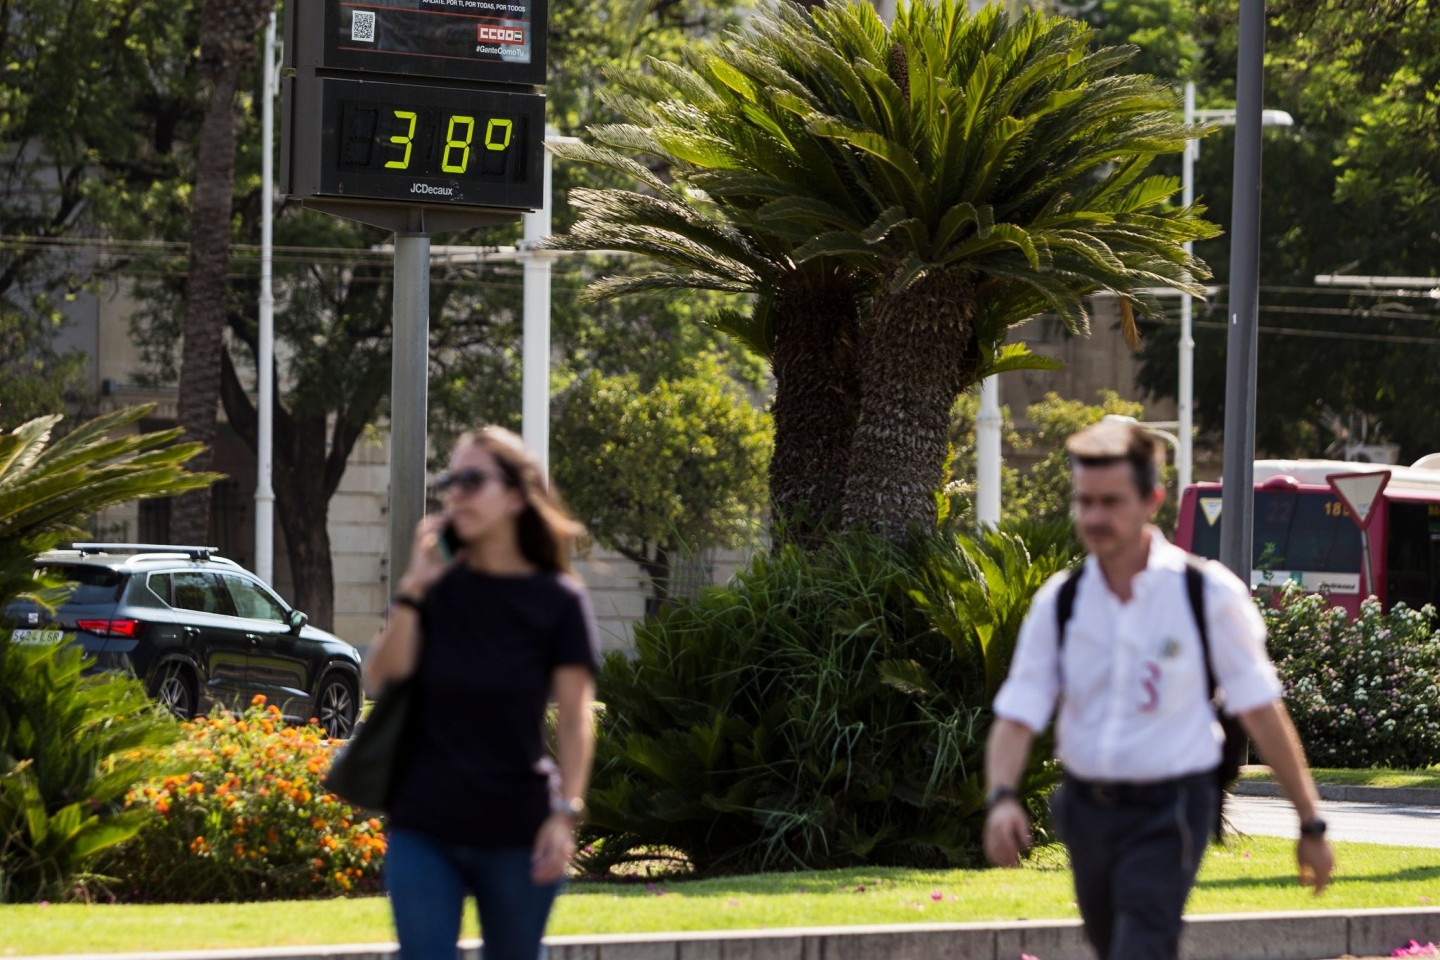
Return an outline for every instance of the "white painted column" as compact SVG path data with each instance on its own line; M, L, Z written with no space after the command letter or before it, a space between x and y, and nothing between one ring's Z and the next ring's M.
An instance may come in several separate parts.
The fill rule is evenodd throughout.
M1178 446L1176 454L1177 498L1192 481L1193 471L1194 346L1193 331L1193 296L1187 292L1181 292L1181 325L1178 349ZM1182 163L1182 204L1188 208L1194 201L1194 165L1198 150L1198 140L1187 140ZM1195 123L1195 84L1187 81L1184 94L1184 121L1187 127ZM1193 242L1187 241L1183 244L1187 256L1193 254Z
M522 431L524 440L538 460L543 475L548 478L549 406L551 336L551 292L552 254L547 251L536 251L535 246L552 232L552 155L546 150L543 163L543 205L540 210L523 215L524 236L521 255L523 266ZM547 140L557 135L555 130L547 128Z
M1000 406L998 376L991 376L982 381L980 391L980 406L976 422L976 455L977 459L975 503L977 522L981 529L998 527L1001 516L1001 443L1002 421Z

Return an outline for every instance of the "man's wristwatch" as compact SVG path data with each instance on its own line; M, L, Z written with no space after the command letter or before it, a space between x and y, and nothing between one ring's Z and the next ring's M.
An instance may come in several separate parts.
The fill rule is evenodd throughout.
M1301 821L1299 828L1299 833L1301 837L1322 838L1326 835L1327 826L1326 821L1318 817Z
M1014 800L1019 798L1015 787L998 785L991 788L988 792L985 799L985 806L988 811L1005 800Z
M551 813L563 815L577 822L583 819L586 809L585 801L580 797L565 798L556 796L551 802Z

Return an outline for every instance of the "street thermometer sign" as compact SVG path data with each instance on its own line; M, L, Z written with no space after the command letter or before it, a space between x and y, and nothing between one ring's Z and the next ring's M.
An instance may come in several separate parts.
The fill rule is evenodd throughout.
M294 0L287 4L282 151L282 191L311 205L367 220L354 207L403 205L476 212L484 223L542 207L545 96L536 89L544 80L547 0Z
M424 512L429 346L430 236L434 233L512 222L546 206L545 99L547 0L287 0L282 90L281 190L309 208L386 229L395 233L390 408L389 570L400 572L408 565L412 531ZM527 378L532 350L527 321L526 350Z

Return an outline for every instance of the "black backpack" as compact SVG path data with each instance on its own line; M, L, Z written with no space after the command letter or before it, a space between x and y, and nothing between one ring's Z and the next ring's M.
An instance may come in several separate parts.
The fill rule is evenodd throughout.
M1221 834L1221 814L1225 793L1238 780L1241 767L1248 753L1248 738L1237 718L1224 711L1216 703L1217 684L1211 662L1208 628L1204 602L1204 578L1202 560L1188 555L1185 572L1186 592L1201 641L1210 699L1224 733L1221 762L1217 770L1217 781L1222 793L1214 830L1217 840ZM1062 584L1057 597L1057 652L1063 649L1067 624L1072 616L1079 579L1084 569L1083 565L1071 572Z

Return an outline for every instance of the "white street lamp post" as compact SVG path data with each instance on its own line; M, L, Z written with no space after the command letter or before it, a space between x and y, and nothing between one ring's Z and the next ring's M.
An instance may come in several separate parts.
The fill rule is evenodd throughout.
M255 573L267 584L274 585L274 519L273 456L274 360L273 233L274 196L273 153L274 100L278 93L276 54L280 48L276 38L276 14L270 13L263 44L262 142L262 253L259 301L257 365L257 470L255 499Z
M1183 491L1193 481L1194 353L1193 324L1193 296L1188 293L1181 293L1181 326L1178 351L1178 446L1176 455L1177 491ZM1196 110L1195 105L1195 83L1186 82L1184 94L1184 122L1188 127L1201 120L1224 125L1234 125L1236 109L1214 109ZM1199 140L1191 139L1187 143L1182 162L1182 203L1188 207L1194 202L1194 165L1199 153ZM1284 110L1263 110L1262 126L1288 127L1294 124L1292 116ZM1184 245L1187 254L1193 253L1193 243L1187 241Z

